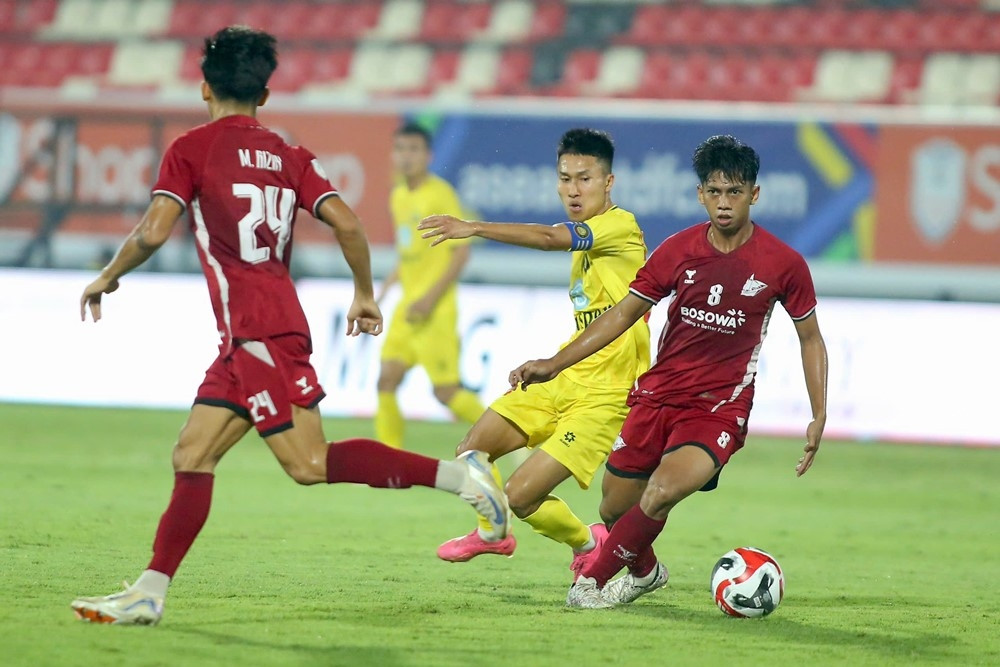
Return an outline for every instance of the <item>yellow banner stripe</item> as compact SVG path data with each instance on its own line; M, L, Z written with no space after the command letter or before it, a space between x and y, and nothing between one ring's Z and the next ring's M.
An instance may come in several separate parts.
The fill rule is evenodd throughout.
M797 143L800 150L827 184L832 187L841 187L850 181L853 175L853 168L851 164L824 130L818 125L814 123L802 123L797 126Z

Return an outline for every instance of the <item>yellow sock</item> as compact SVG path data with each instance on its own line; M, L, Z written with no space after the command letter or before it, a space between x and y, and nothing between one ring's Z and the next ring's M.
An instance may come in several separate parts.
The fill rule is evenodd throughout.
M564 501L553 495L549 495L537 510L523 520L530 525L538 533L555 541L566 544L575 549L580 549L590 541L591 535L589 527L578 518Z
M391 392L378 392L378 399L377 408L374 420L374 427L376 439L394 448L401 449L403 445L404 425L403 417L400 411L395 393Z
M474 393L465 389L459 389L447 404L447 406L454 415L466 422L470 423L475 423L484 412L485 408Z
M493 527L489 519L481 515L478 515L478 524L480 536L485 539L490 536L494 535ZM491 466L491 473L493 478L499 487L503 489L503 481L502 476L496 464L494 462Z

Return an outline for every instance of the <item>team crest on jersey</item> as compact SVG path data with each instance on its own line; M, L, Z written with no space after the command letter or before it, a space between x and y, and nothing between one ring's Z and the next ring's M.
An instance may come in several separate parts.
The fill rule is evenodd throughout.
M694 276L697 272L696 268L691 270L685 270L687 277L684 281L684 284L694 284Z
M765 283L755 279L755 275L751 274L741 290L741 295L750 297L755 296L768 287Z

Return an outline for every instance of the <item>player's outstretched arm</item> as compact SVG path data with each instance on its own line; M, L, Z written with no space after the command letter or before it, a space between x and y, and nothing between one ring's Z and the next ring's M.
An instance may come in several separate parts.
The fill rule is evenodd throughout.
M347 335L355 336L361 333L376 335L382 331L383 323L382 315L375 300L371 269L370 252L363 226L351 208L336 195L323 200L318 211L320 220L332 227L345 258L352 272L354 280L355 296L347 315Z
M101 320L101 302L103 294L111 293L119 287L118 280L125 274L141 265L161 247L171 235L175 223L183 212L181 204L171 197L160 195L155 195L143 217L123 243L111 261L94 281L85 288L80 301L81 321L86 321L86 310L89 305L93 322Z
M800 458L796 467L796 473L799 477L809 470L819 449L826 421L827 411L827 396L828 362L826 346L818 325L815 312L808 317L794 324L799 338L804 375L813 418L807 428L807 442L804 449L804 455Z
M626 331L653 306L650 302L629 292L622 300L591 323L581 334L551 358L526 362L509 374L510 387L515 388L520 384L523 389L531 384L549 381L564 370L608 345Z
M433 239L431 245L436 245L448 239L462 239L475 236L508 244L550 251L560 250L565 251L572 249L573 238L565 224L548 225L529 223L495 223L463 220L449 215L436 215L422 219L417 228L424 231L422 238Z

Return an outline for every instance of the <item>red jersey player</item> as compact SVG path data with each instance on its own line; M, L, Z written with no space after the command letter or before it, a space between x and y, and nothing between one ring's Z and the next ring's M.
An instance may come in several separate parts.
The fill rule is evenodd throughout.
M138 579L121 594L75 599L71 605L81 620L125 624L156 624L160 619L169 582L208 517L216 463L254 426L289 475L300 484L351 482L382 488L433 487L460 495L506 534L508 509L504 495L493 481L485 454L477 451L453 461L440 461L363 439L327 443L316 404L325 396L310 362L311 344L308 326L288 270L296 209L301 206L333 229L354 276L355 296L347 315L347 335L380 334L383 319L374 299L367 241L360 222L327 179L315 157L304 148L291 146L256 120L255 112L268 99L267 83L277 64L274 37L245 27L229 27L205 40L202 93L213 121L177 138L166 151L148 210L113 259L81 296L81 319L85 319L88 305L95 323L101 316L101 296L117 290L119 278L148 259L169 237L178 218L187 208L221 337L219 356L208 370L172 453L176 485L156 532L151 563Z
M752 401L758 358L775 302L780 302L794 321L800 343L802 360L813 417L806 430L807 444L795 470L800 476L810 468L820 444L826 418L827 353L815 314L816 298L811 276L802 256L749 219L750 206L757 201L759 158L753 149L731 136L714 136L702 143L694 152L693 165L699 180L698 197L711 219L667 238L653 253L630 286L630 293L588 327L586 332L550 359L529 361L510 373L511 386L547 381L566 368L607 345L662 299L670 298L666 325L660 338L657 362L637 382L628 400L631 410L608 459L600 511L605 523L614 525L600 550L588 559L567 597L568 607L602 608L629 602L666 584L667 568L657 561L651 545L662 530L671 508L695 491L715 489L721 469L743 445ZM608 582L624 566L629 573Z

